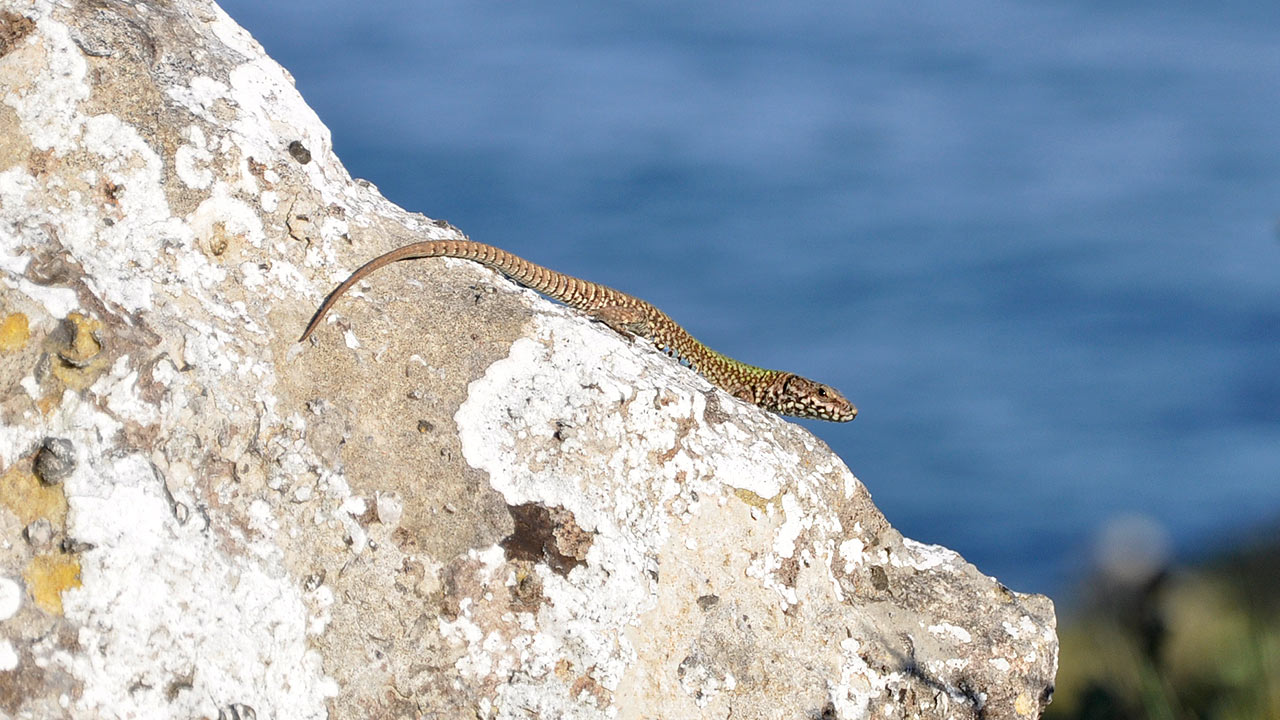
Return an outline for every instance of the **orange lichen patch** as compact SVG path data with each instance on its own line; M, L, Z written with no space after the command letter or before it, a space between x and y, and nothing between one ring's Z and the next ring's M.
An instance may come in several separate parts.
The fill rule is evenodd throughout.
M17 517L24 527L42 516L46 518L56 527L63 528L67 511L67 501L61 485L48 486L41 482L29 469L31 463L21 460L0 477L0 503Z
M65 347L58 350L57 355L59 361L53 364L52 373L56 378L72 389L83 390L90 386L105 368L108 360L102 352L102 345L95 336L103 327L100 321L81 314L73 312L68 314L66 321L71 330L72 336L71 342Z
M23 572L28 592L37 606L50 614L61 615L63 610L61 593L81 586L80 571L82 566L74 555L54 554L46 554L34 557Z
M30 332L28 318L24 313L11 313L0 322L0 351L11 351L18 350L24 347L30 338Z

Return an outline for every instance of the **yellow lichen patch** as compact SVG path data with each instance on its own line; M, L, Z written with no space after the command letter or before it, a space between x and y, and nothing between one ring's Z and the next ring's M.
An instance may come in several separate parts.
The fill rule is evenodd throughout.
M78 313L73 312L68 314L67 319L72 325L74 333L70 346L61 354L64 359L78 365L88 362L101 351L101 345L93 334L103 329L100 321Z
M18 350L24 347L30 338L30 333L28 319L24 313L11 313L0 322L0 351L11 351Z
M48 486L43 483L29 470L29 462L20 461L0 477L0 503L17 517L24 526L42 517L46 518L57 528L63 527L67 510L67 501L61 485Z
M740 488L734 488L734 495L747 504L763 510L770 504L771 500L763 497L749 490Z
M36 407L42 415L47 417L52 411L60 405L62 399L63 393L61 388L57 388L47 392L36 401Z
M95 381L107 364L107 358L101 353L102 347L95 335L103 327L100 321L75 312L68 314L67 320L72 332L71 343L57 351L58 362L54 363L52 370L54 376L69 387L76 390L86 389Z
M210 226L202 246L206 254L219 259L224 262L231 263L242 257L246 240L244 235L228 228L227 223L220 221L216 221Z
M55 554L44 554L33 558L23 573L28 592L37 606L50 614L61 615L63 611L61 592L81 586L80 572L81 568L78 559L71 555Z

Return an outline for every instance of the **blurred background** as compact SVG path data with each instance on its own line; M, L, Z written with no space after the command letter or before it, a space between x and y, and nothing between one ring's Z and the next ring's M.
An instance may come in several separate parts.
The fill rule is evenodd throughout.
M862 411L852 425L806 424L846 460L896 528L917 540L949 546L1014 590L1047 593L1058 603L1063 645L1055 717L1280 718L1280 238L1280 2L1011 2L711 3L391 2L222 0L222 6L293 74L303 95L331 130L340 159L399 205L453 222L472 238L651 300L711 346L740 360L819 378L843 390Z

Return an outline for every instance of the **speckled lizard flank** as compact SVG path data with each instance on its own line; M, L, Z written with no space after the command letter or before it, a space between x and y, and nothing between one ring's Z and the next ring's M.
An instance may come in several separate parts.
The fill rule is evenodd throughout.
M314 315L300 339L309 337L336 301L356 282L381 267L400 260L436 257L454 257L481 263L542 294L588 313L624 335L646 338L669 355L681 359L712 382L734 396L779 414L841 422L853 420L857 409L837 391L830 387L791 373L752 366L730 358L704 345L652 304L606 286L553 271L490 245L469 241L442 240L413 243L389 252L370 261L358 269L329 295Z

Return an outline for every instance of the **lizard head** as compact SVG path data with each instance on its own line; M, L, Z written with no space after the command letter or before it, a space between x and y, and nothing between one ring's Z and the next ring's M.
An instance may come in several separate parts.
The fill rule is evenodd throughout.
M857 408L838 391L831 387L793 374L789 374L784 377L780 391L775 399L776 405L775 412L796 417L826 420L836 422L846 422L854 419L857 413Z

